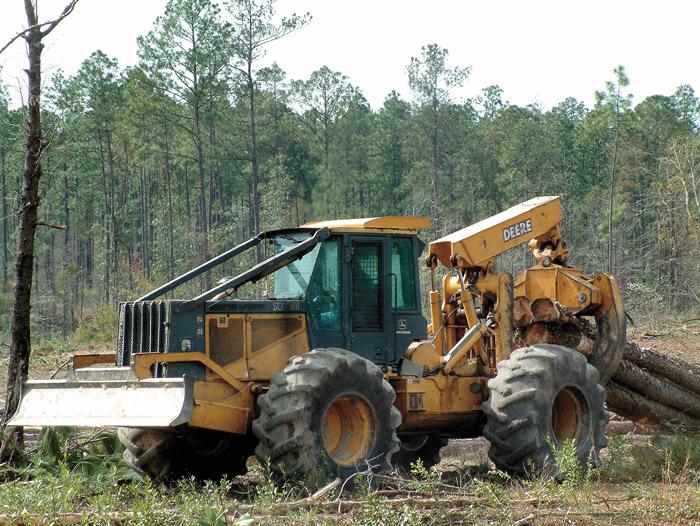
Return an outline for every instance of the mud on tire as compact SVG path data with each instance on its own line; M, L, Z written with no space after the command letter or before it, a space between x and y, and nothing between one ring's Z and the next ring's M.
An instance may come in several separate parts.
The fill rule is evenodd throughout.
M489 456L499 469L518 475L532 474L544 470L557 471L550 443L556 446L567 440L574 440L576 456L585 468L591 459L597 465L599 451L608 445L603 431L610 418L604 408L605 389L599 385L599 374L596 368L589 364L583 355L567 347L543 344L516 350L509 359L499 363L497 376L489 381L490 397L481 407L488 418L483 433L490 443Z
M188 476L203 479L219 480L224 474L230 477L247 473L246 460L254 452L251 438L207 431L130 428L118 428L118 438L125 448L123 456L126 463L140 476L148 476L154 481L165 482Z
M391 471L391 459L400 443L395 431L401 422L401 415L394 405L395 393L377 366L356 354L340 349L317 349L300 356L292 357L284 371L272 375L269 391L257 398L260 414L253 424L253 431L260 442L254 452L263 466L269 465L272 475L278 482L303 479L308 485L316 485L336 476L345 477L367 470L378 472Z
M410 472L412 465L420 460L425 468L428 470L439 463L441 459L440 450L448 444L448 439L436 435L418 434L416 435L409 435L400 437L401 441L401 445L400 449L392 458L392 464L398 471Z

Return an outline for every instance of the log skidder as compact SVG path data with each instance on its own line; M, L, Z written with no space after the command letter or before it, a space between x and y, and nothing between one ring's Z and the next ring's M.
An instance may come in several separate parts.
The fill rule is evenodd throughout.
M491 457L500 468L517 473L551 465L551 448L573 439L582 463L604 446L603 387L619 365L625 342L624 310L616 281L606 274L590 275L568 264L569 251L559 229L564 214L557 195L532 199L431 242L427 248L417 233L430 227L429 218L396 216L313 222L299 227L261 233L135 300L120 304L116 352L112 355L76 355L66 380L27 381L20 406L10 425L62 425L128 428L120 433L127 462L139 473L161 480L189 474L207 477L242 472L251 449L277 480L306 479L310 487L330 478L393 469L409 470L418 459L428 468L440 461L440 450L448 438L474 438L484 433L491 442ZM164 294L262 243L268 258L190 299L162 299ZM498 256L527 242L536 263L516 276L495 270ZM419 263L422 252L432 275L428 297L429 321L422 315ZM270 276L264 297L249 299L237 289Z
M488 419L483 434L490 441L489 457L499 469L519 475L526 475L544 471L557 472L552 448L561 447L567 441L573 441L576 456L582 466L599 465L599 450L607 446L604 430L610 418L604 408L605 390L599 383L599 372L580 353L562 346L543 344L516 350L509 359L498 364L498 375L488 382L491 397L481 406Z

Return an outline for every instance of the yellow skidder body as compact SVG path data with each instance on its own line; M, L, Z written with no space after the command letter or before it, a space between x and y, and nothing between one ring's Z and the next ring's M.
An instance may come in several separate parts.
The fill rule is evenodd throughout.
M418 459L434 465L447 438L485 435L492 442L491 458L503 469L520 473L528 462L540 467L547 463L551 441L575 440L582 461L605 445L602 436L604 385L617 368L624 348L625 316L617 282L607 274L590 275L568 264L569 250L559 231L563 213L558 196L535 198L430 243L425 256L418 232L431 226L428 218L399 216L313 222L298 228L262 233L133 302L122 303L115 355L78 355L66 380L26 382L19 410L10 423L16 425L110 425L127 427L119 433L127 449L126 460L138 471L158 478L223 471L235 474L245 469L245 458L254 451L278 476L319 475L325 470L339 476L364 469L403 467ZM188 300L156 300L160 295L263 242L266 260ZM527 242L535 264L514 277L498 270L497 256ZM428 322L422 317L417 263L420 255L433 273L427 300ZM262 300L238 299L239 287L274 274ZM437 277L439 265L448 271Z

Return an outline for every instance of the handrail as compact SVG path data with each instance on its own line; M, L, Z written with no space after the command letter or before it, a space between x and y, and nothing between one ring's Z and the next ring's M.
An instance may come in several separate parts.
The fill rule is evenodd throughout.
M184 310L195 307L212 298L222 292L232 289L236 290L244 284L250 281L256 281L284 267L309 252L318 244L330 237L331 231L327 228L323 228L316 231L314 235L292 247L265 260L249 270L218 285L181 305L179 309Z
M137 299L136 301L145 301L152 300L211 269L245 251L259 244L264 238L264 234L260 233L255 236L231 249L211 259L199 266L187 272Z

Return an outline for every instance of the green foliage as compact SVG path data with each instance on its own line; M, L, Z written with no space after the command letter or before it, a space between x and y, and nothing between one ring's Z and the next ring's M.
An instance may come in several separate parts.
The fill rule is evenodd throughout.
M53 524L65 523L70 514L80 514L87 525L118 522L142 525L179 525L204 526L228 524L238 526L247 526L253 522L250 514L231 518L229 512L232 483L225 478L218 482L207 481L202 486L191 479L180 481L175 488L152 484L149 480L139 480L121 459L122 449L114 433L101 432L83 436L68 428L45 428L40 435L35 448L24 467L17 471L17 478L0 484L0 513L11 521L32 523L41 521Z
M570 490L574 490L582 485L586 480L588 472L587 466L582 464L576 454L576 446L573 440L566 440L563 444L552 448L557 471L557 480L566 488Z
M0 326L5 327L9 327L11 318L12 308L12 295L8 292L0 291Z
M228 516L230 505L230 494L232 490L232 482L225 477L218 482L206 481L203 485L199 484L193 479L184 479L179 481L172 497L179 512L185 519L184 523L193 526L223 526L227 525L244 526L252 523L252 516L245 514L235 519L233 523L229 522Z
M483 496L489 504L494 507L501 507L509 500L509 489L501 483L511 479L505 472L495 472L496 480L487 480L477 478L471 481L469 486L477 494Z
M35 476L45 474L56 474L65 469L76 475L92 479L96 482L106 478L110 479L118 476L127 480L133 478L133 473L127 469L122 459L123 448L114 433L100 431L88 436L79 436L75 428L60 427L56 428L49 427L42 429L39 435L35 451L30 455L30 470Z
M632 455L636 462L642 465L646 465L649 472L657 474L664 483L696 483L700 478L700 439L696 437L680 435L669 436L658 435L653 438L649 449L637 447L632 449Z
M36 244L36 273L32 310L34 334L68 333L80 326L76 342L111 341L114 332L92 327L91 314L98 306L129 300L254 234L253 230L290 227L313 219L403 214L431 215L436 223L428 238L458 229L535 195L560 194L567 215L562 231L572 251L571 263L593 273L607 268L607 243L612 240L614 272L633 306L650 313L663 307L675 312L699 309L700 193L698 167L700 102L690 86L635 102L630 91L634 85L620 65L602 85L592 108L570 97L549 109L536 105L513 105L498 85L487 86L473 99L459 101L458 94L471 69L455 63L448 50L433 42L416 51L405 69L411 93L410 101L391 91L380 108L371 108L360 89L342 72L321 64L306 78L290 80L275 62L271 43L310 23L309 14L278 14L275 0L170 0L150 31L138 39L139 64L126 68L101 51L86 50L85 60L75 75L55 74L46 87L43 115L52 138L43 159L41 220L67 226L69 230L38 229ZM14 208L23 160L23 110L7 108L4 85L0 87L0 236L8 255L3 267L9 279L0 293L0 323L9 324L13 250L17 228ZM182 286L173 295L184 298L252 263L253 257L225 265L207 278ZM503 258L503 265L516 272L532 260L524 247ZM608 203L613 159L616 163L613 191L612 236L608 232Z
M110 305L102 305L95 310L94 314L90 317L86 317L73 334L73 342L77 344L88 344L111 343L115 340L118 321L118 317L115 309Z
M441 476L439 472L426 468L421 458L419 458L410 465L410 474L414 477L415 481L411 481L410 486L418 490L436 490L441 480Z
M663 303L663 298L659 291L651 284L646 283L642 281L632 281L626 286L625 291L628 299L625 303L626 309L631 315L642 314L652 314L657 313L661 310Z

